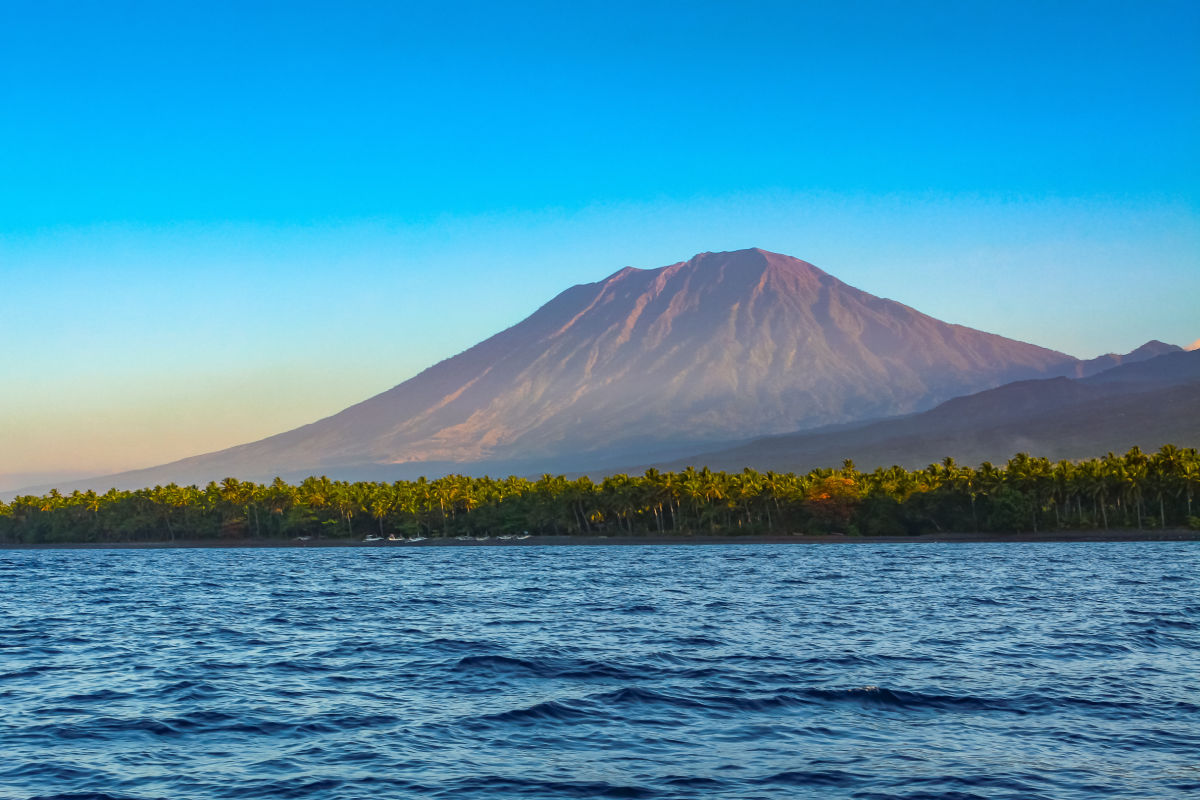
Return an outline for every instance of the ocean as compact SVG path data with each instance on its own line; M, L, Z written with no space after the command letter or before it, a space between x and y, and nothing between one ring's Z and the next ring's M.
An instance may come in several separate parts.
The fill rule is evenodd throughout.
M0 798L188 798L754 798L1014 798L1171 798L1200 794L1200 543L1143 543L722 545L709 546L76 550L0 551Z

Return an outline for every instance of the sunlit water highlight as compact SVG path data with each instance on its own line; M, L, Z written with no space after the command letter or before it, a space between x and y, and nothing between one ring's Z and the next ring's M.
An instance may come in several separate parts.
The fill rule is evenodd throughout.
M639 547L61 551L0 551L0 798L798 798L1162 798L1200 794L1200 546L1194 543L643 546Z

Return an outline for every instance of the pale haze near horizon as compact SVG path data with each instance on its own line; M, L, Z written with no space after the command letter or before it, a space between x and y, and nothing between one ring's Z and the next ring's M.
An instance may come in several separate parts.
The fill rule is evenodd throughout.
M1085 21L1065 8L929 5L927 25L887 3L863 6L882 19L865 32L846 14L764 5L742 18L725 6L700 7L690 27L651 7L629 30L580 14L523 25L519 19L484 19L463 37L437 16L413 22L375 5L299 8L288 23L226 9L188 31L161 9L127 29L116 12L91 33L88 19L60 22L35 7L12 7L0 64L13 79L0 87L12 124L0 127L0 176L11 189L0 202L0 379L0 489L156 464L261 438L340 411L517 322L570 284L600 280L624 266L659 267L705 251L760 247L805 259L860 289L906 303L932 316L1085 357L1130 350L1153 338L1184 346L1200 335L1200 226L1197 215L1197 12L1185 4L1099 4ZM394 86L433 56L409 53L398 30L414 27L443 50L431 86ZM816 25L830 40L792 61L769 46ZM568 53L561 42L592 25L597 43ZM506 46L484 36L493 29L523 40ZM1001 68L984 60L1003 50L1015 60ZM204 71L217 53L229 67Z

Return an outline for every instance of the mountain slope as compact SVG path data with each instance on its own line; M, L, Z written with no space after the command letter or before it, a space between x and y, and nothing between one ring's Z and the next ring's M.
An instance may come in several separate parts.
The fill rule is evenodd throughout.
M851 458L861 470L895 464L915 469L951 456L961 463L1003 462L1020 450L1055 459L1077 459L1126 450L1135 445L1150 449L1169 442L1181 446L1200 446L1200 353L1174 351L1145 361L1128 363L1084 379L1057 378L1016 382L972 395L956 398L924 413L866 424L849 430L805 433L766 438L725 450L701 454L658 466L668 470L692 464L737 471L748 465L758 470L799 471L838 465Z
M334 475L384 465L408 465L431 472L474 469L481 464L543 461L562 470L617 456L660 458L726 442L820 425L923 410L948 398L1022 378L1076 373L1081 362L1061 353L940 321L901 304L864 293L796 258L755 250L701 254L688 261L653 270L625 268L602 281L569 288L520 323L382 393L327 419L251 444L117 477L128 486L171 480L193 482L231 475L256 479L319 472Z

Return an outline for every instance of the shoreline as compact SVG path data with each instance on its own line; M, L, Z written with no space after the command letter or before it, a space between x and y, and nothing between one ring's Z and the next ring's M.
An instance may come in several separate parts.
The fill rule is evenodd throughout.
M501 539L469 540L430 538L418 542L327 539L305 541L273 539L189 540L152 542L137 542L0 544L0 550L111 550L184 549L340 548L408 549L435 547L494 547L698 545L779 544L836 544L859 543L883 544L956 543L1060 543L1200 541L1200 531L1185 529L1143 531L1133 530L1066 531L1001 534L942 533L917 536L857 536L833 534L736 535L556 536L531 536L525 539Z

